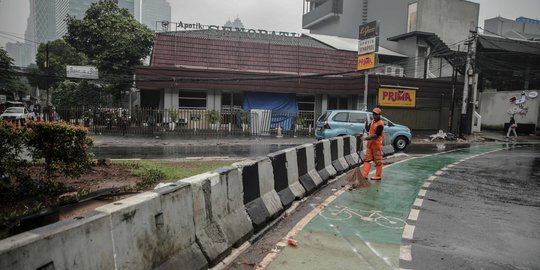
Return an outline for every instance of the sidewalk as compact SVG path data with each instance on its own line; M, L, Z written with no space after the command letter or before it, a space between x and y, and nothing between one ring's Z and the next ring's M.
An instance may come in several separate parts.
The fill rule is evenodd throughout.
M261 263L258 268L277 269L400 269L400 260L409 260L411 251L403 240L411 239L414 232L414 221L417 217L410 209L421 201L423 194L420 190L427 187L424 183L431 181L430 177L443 168L453 163L472 156L501 148L500 144L487 144L438 155L433 155L405 160L385 167L384 178L381 182L371 181L371 186L352 191L346 191L346 187L338 191L326 201L317 207L301 221L291 231ZM286 245L289 237L298 241L296 246Z

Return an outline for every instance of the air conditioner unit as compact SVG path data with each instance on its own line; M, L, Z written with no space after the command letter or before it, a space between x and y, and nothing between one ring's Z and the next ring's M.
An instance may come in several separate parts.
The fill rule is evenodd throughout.
M403 77L404 75L404 68L400 67L396 67L394 70L395 76L398 76Z
M394 76L395 75L394 71L394 67L390 66L386 66L384 72L385 75L390 75Z

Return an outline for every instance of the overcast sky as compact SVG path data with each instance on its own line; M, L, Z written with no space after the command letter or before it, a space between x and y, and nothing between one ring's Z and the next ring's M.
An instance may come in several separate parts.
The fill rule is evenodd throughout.
M222 25L229 19L233 20L238 16L246 28L250 28L294 32L301 33L302 0L230 0L226 1L214 0L168 0L172 8L172 21L197 22L207 25L215 24ZM516 19L519 15L539 20L540 0L471 0L480 4L480 27L485 19L500 16L511 19ZM22 37L26 28L26 22L29 15L29 0L0 0L0 46L5 46L5 43L13 40L22 41L10 35Z

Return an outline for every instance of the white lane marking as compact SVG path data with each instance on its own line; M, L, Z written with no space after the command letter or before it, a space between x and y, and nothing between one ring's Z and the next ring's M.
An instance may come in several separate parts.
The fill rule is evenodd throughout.
M416 209L411 209L410 213L408 217L408 219L413 221L417 221L419 214L420 211Z
M434 174L438 176L442 174L444 172L440 170L434 173Z
M434 176L430 176L427 180L428 181L432 181L436 179L438 177Z
M423 203L423 199L417 198L416 198L414 203L413 205L420 208L421 207Z
M419 194L418 192L418 196L425 197L427 190L425 189L420 189Z
M412 240L414 235L415 227L416 226L412 225L406 224L403 232L402 237L404 239Z
M431 182L426 181L423 185L422 187L425 188L429 188L429 187L431 183Z
M408 261L412 261L411 249L411 245L401 245L400 248L400 260Z

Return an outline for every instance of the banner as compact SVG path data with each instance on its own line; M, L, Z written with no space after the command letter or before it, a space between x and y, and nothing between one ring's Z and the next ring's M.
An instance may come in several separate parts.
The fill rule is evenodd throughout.
M416 90L405 89L395 88L379 88L378 97L378 103L380 106L399 107L416 107Z
M363 70L373 68L375 65L375 53L370 53L372 54L360 55L358 57L357 70Z
M77 66L67 65L66 68L66 77L70 78L91 79L97 79L99 78L98 74L98 70L96 67L90 66Z

